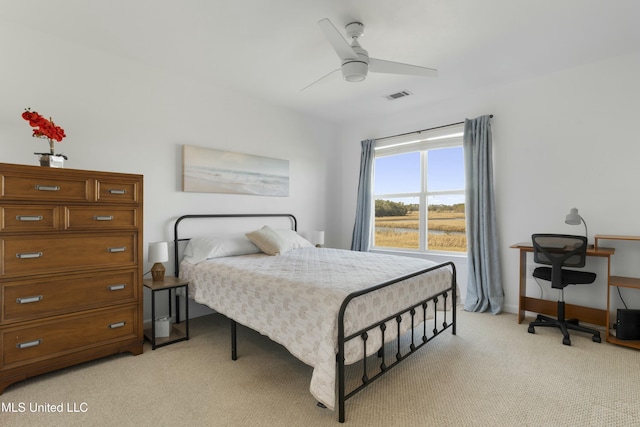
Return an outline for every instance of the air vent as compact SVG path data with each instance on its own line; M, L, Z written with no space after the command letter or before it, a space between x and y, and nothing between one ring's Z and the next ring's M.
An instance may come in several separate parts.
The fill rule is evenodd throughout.
M388 95L385 97L389 100L393 100L397 99L411 95L411 93L407 91L402 91L389 95Z

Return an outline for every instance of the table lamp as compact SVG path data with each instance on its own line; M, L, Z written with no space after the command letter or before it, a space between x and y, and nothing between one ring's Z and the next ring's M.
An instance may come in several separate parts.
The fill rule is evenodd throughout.
M569 214L566 215L565 219L565 223L571 225L579 225L581 222L584 223L585 229L585 236L588 242L588 234L587 227L586 223L579 213L577 208L571 208Z
M168 242L154 242L149 244L148 259L149 263L154 263L151 269L152 279L154 281L163 281L165 274L165 268L162 263L168 261Z
M312 240L316 247L321 247L322 244L324 244L324 231L314 231L312 235Z

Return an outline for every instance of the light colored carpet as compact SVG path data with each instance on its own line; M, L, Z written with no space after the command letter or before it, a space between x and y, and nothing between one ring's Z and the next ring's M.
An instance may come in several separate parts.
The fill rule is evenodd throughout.
M457 335L453 336L449 329L392 371L346 403L346 426L640 426L640 351L603 343L593 343L589 336L573 333L571 347L562 345L560 333L553 329L540 329L535 335L527 334L527 324L517 324L515 315L468 313L459 310ZM11 385L1 396L0 426L305 426L338 426L337 413L318 407L308 391L311 369L294 358L280 346L252 331L239 327L239 360L231 361L228 320L212 314L191 321L192 339L152 351L147 343L142 356L118 355L41 376ZM35 405L63 405L64 413L30 411ZM20 410L22 404L25 412L9 412L10 407Z

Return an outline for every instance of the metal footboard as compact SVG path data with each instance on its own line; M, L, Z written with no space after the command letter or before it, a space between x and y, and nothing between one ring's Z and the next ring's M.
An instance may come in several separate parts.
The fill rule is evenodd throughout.
M454 262L448 262L423 270L419 271L349 295L345 299L340 309L338 317L338 347L337 360L338 390L338 416L341 423L345 422L345 401L350 398L411 355L440 333L451 327L454 335L456 334L456 272ZM366 294L428 272L447 267L451 268L452 273L451 286L443 291L436 294L405 309L347 336L344 329L344 315L349 304L355 299ZM361 383L350 391L346 391L345 356L345 343L355 339L361 339L363 348L363 354ZM372 374L367 356L367 344L368 336L374 329L379 329L382 336L383 347L378 351L376 360L379 364ZM397 327L397 337L393 342L386 344L394 347L394 354L391 360L387 360L384 341L387 322L395 320ZM411 323L410 334L411 332L410 344L403 346L400 331L400 325L405 314L409 314ZM421 336L416 338L414 331L416 324L415 316L418 311L422 311L423 326ZM433 327L432 331L427 331L426 311L431 303L434 312ZM446 310L448 297L451 296L451 318L449 323ZM440 325L438 318L438 309L442 310L444 317ZM437 305L442 299L442 306ZM429 337L428 332L433 333Z

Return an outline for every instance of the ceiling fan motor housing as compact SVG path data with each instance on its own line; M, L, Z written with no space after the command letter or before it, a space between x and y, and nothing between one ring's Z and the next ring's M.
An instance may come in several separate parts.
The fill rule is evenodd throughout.
M347 61L343 63L341 68L343 76L346 81L353 82L358 82L362 81L366 78L368 70L368 63L360 60L353 60L351 61Z
M341 67L343 76L346 81L353 82L359 82L365 80L368 72L369 64L369 60L368 51L362 48L359 44L356 37L354 37L351 46L351 47L356 54L358 58L348 59L343 62ZM348 25L354 25L353 23Z

